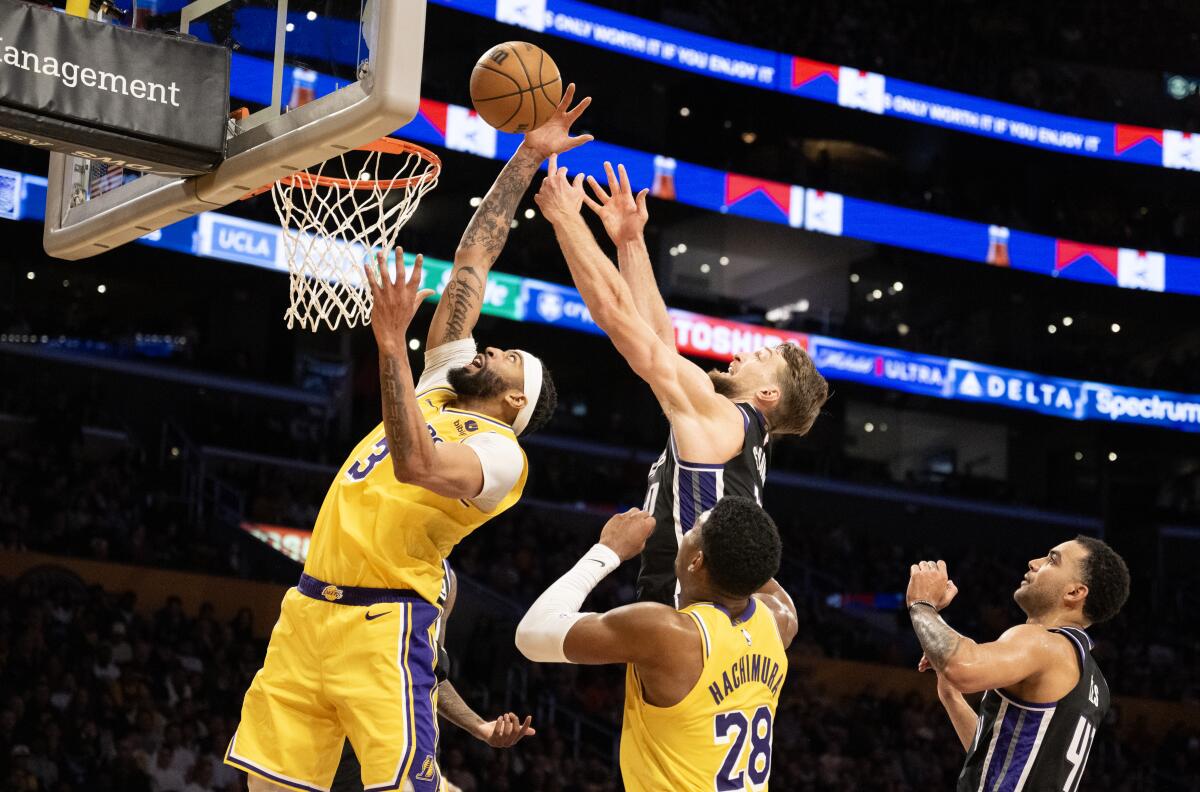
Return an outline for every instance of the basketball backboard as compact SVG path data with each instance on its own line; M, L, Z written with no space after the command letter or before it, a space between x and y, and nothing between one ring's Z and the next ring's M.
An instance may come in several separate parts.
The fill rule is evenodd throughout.
M189 178L133 174L116 164L57 154L51 154L44 239L46 253L64 259L87 258L131 241L188 216L224 206L283 177L388 135L414 118L419 105L425 22L425 0L327 0L319 3L282 0L138 0L141 11L131 21L230 46L233 50L230 108L246 110L230 122L226 159L211 173ZM157 12L147 19L145 9Z

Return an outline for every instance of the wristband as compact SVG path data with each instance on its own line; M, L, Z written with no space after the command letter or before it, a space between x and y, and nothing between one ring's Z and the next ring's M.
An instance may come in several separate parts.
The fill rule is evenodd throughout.
M911 613L912 608L918 605L926 605L933 609L936 613L940 611L935 604L929 601L925 600L916 600L908 605L908 609Z

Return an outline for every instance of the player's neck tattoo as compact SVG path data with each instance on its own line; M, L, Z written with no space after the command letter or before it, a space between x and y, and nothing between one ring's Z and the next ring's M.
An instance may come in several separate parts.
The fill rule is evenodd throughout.
M962 641L962 636L950 627L931 606L923 604L916 604L909 611L914 630L925 654L930 663L938 672L942 672Z

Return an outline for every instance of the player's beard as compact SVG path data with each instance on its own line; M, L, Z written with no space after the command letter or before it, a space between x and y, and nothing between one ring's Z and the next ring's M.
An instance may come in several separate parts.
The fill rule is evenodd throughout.
M732 374L714 369L708 372L708 375L713 384L715 391L720 395L733 399L738 397L740 390Z
M1043 587L1038 587L1036 583L1031 583L1027 585L1018 587L1013 596L1014 600L1026 615L1031 618L1039 616L1050 611L1054 606L1056 598L1052 592L1043 590Z
M450 385L459 396L481 399L488 399L504 393L509 388L499 375L485 367L481 368L475 372L471 372L465 366L448 371L447 378Z

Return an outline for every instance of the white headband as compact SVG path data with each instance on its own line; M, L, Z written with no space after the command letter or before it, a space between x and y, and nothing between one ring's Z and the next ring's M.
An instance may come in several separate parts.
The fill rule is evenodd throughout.
M543 367L541 361L535 356L522 350L517 350L523 358L524 378L524 386L523 391L527 402L517 415L512 425L513 430L516 435L521 435L529 423L539 398L543 381Z

